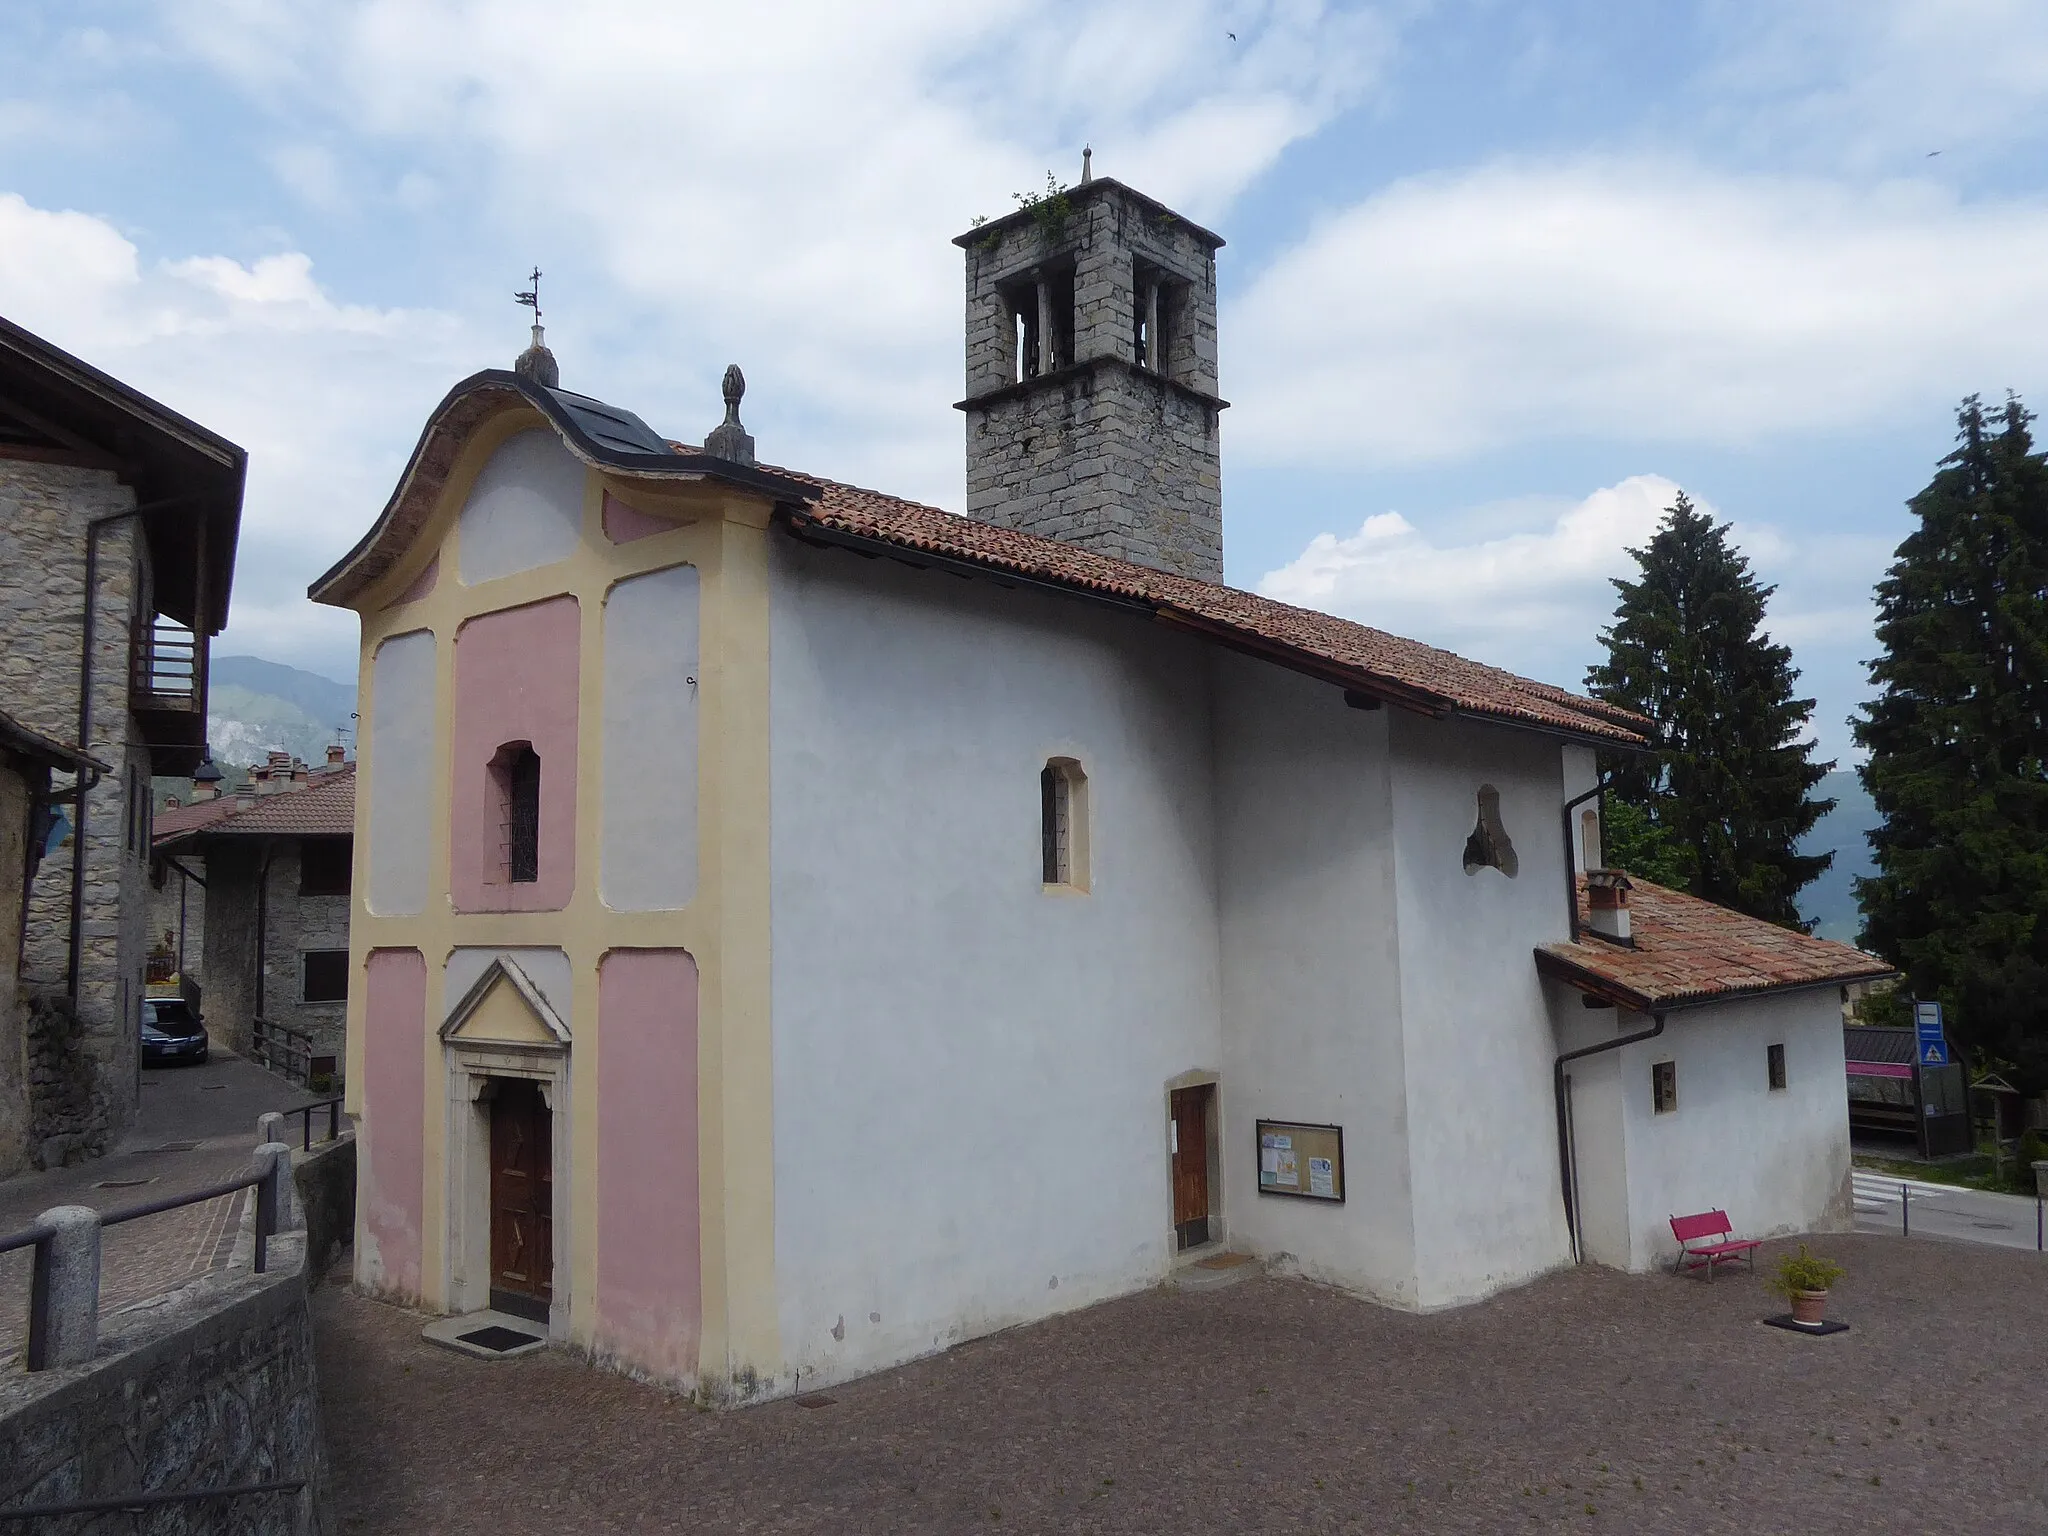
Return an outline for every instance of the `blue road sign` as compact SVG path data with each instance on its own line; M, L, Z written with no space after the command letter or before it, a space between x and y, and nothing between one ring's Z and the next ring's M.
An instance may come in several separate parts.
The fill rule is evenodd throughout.
M1916 1061L1923 1066L1948 1066L1950 1062L1945 1036L1942 1006L1939 1001L1916 1001L1914 1008L1916 1035Z

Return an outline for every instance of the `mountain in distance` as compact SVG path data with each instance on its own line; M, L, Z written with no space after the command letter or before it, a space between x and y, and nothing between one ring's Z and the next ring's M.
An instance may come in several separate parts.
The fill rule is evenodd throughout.
M1870 846L1864 834L1878 827L1883 819L1853 769L1828 773L1816 788L1818 797L1837 799L1836 808L1822 817L1800 843L1799 853L1810 854L1832 851L1835 856L1832 866L1797 895L1801 916L1815 923L1815 935L1854 945L1862 923L1852 884L1855 876L1871 877L1876 871Z
M215 656L209 667L209 740L215 762L223 768L263 762L270 750L283 750L311 764L323 762L328 745L340 739L354 757L356 686L251 656Z

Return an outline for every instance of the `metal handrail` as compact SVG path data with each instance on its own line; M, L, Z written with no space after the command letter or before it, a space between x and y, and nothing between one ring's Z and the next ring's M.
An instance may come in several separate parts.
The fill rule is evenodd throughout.
M267 1271L268 1242L280 1229L276 1182L272 1176L279 1152L253 1162L241 1176L202 1188L98 1215L100 1230L255 1187L257 1194L252 1270L259 1274ZM30 1292L29 1325L25 1364L28 1371L40 1371L48 1367L48 1320L50 1305L50 1274L57 1229L45 1222L0 1237L0 1254L31 1247L35 1250Z
M0 1522L102 1512L132 1512L155 1506L217 1498L239 1497L283 1492L298 1493L307 1486L305 1478L211 1489L142 1493L127 1496L39 1505L0 1511Z
M310 1080L313 1042L311 1034L257 1014L252 1019L252 1054L268 1069L280 1071L289 1078L295 1074L302 1085ZM284 1059L281 1064L276 1058L281 1055Z
M340 1136L340 1117L343 1098L338 1095L327 1099L317 1100L279 1113L287 1117L298 1115L302 1120L302 1150L310 1151L313 1145L310 1132L313 1111L324 1108L329 1111L329 1123L326 1141L338 1140Z

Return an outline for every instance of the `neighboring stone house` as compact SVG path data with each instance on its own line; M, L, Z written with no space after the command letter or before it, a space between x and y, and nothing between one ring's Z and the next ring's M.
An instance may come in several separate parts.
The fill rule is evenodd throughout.
M792 1393L1151 1284L1225 1247L1407 1309L1469 1302L1584 1256L1636 1269L1671 1251L1666 1216L1721 1205L1751 1234L1846 1223L1850 1214L1838 988L1888 969L1869 956L1630 882L1600 865L1597 753L1639 749L1643 721L1623 710L1392 635L1222 585L1212 236L1111 180L968 233L967 517L756 462L729 369L726 419L698 449L669 442L629 411L562 389L540 336L512 370L473 374L439 403L381 516L312 594L361 615L359 851L351 934L348 1101L361 1133L357 1281L427 1310L520 1312L595 1355L725 1402Z
M0 651L0 707L38 734L76 744L108 771L86 770L82 803L71 775L61 775L55 796L64 802L28 894L21 986L32 1006L0 1027L29 1030L28 1049L60 1062L59 1081L83 1087L46 1100L32 1096L29 1156L42 1165L100 1152L134 1120L139 1083L137 1041L146 949L152 775L188 775L204 755L207 646L226 621L246 465L242 449L0 318L0 607L7 643Z
M336 746L323 767L312 769L276 751L231 795L207 797L160 812L155 845L155 923L172 941L175 971L197 991L211 1037L235 1052L248 1053L258 1016L309 1036L316 1070L336 1071L342 1053L345 1019L355 771ZM182 913L183 930L171 925Z
M38 1083L46 1117L51 1099L63 1097L63 1088L51 1075L65 1064L50 1058L59 1041L47 1027L33 1032L38 1050L27 1048L32 1033L21 1028L19 975L24 921L24 897L43 852L51 819L50 784L53 769L71 778L81 771L105 773L108 768L0 713L0 1020L9 1024L0 1034L0 1177L8 1177L29 1167L33 1136L31 1082ZM41 1015L64 1001L61 997L36 1002ZM90 1077L86 1078L84 1099L90 1104Z

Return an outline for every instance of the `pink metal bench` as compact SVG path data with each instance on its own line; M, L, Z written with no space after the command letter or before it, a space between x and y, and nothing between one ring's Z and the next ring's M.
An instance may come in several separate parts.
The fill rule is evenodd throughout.
M1704 1268L1710 1282L1715 1269L1723 1264L1745 1259L1753 1272L1755 1251L1762 1245L1757 1240L1732 1240L1732 1226L1725 1212L1716 1211L1669 1218L1671 1230L1681 1247L1674 1264L1674 1275Z

